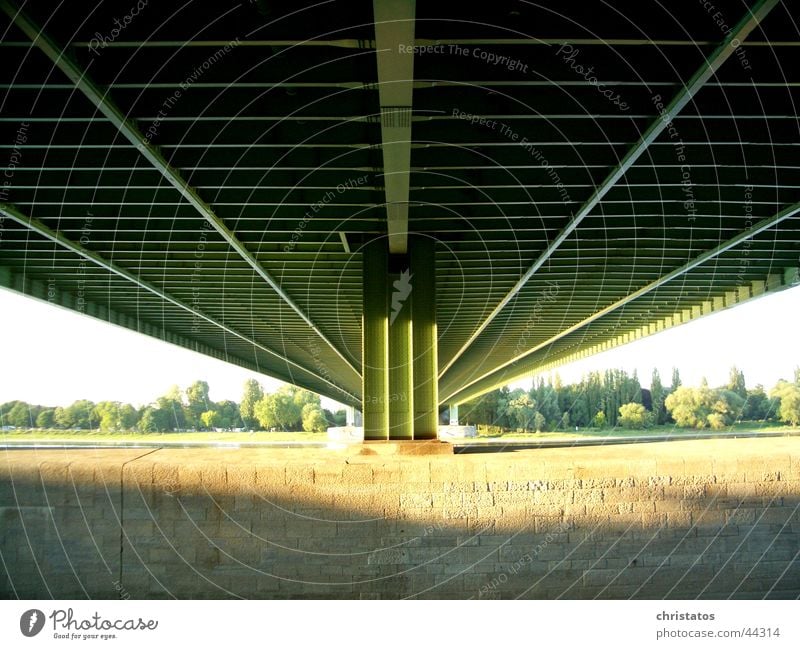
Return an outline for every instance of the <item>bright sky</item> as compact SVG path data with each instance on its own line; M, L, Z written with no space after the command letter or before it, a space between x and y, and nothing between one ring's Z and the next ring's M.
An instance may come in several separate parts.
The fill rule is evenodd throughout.
M0 289L0 330L2 369L0 373L0 403L16 399L39 405L67 405L78 399L123 401L137 405L148 404L174 384L184 388L197 379L207 380L212 400L240 400L244 380L254 377L270 392L282 384L278 381L50 304ZM762 382L768 390L779 378L791 379L794 367L800 364L800 344L797 333L800 310L800 288L792 288L558 369L565 384L579 380L582 374L593 369L620 368L631 372L637 368L643 386L648 386L653 367L658 367L664 383L669 383L672 366L678 366L685 384L697 384L704 375L712 386L724 383L732 363L743 370L749 387ZM323 398L323 407L337 409L339 404ZM530 379L516 384L528 387Z
M711 387L727 383L730 367L735 364L744 373L748 389L762 383L767 391L780 379L792 379L795 366L800 366L800 338L798 334L798 317L800 313L800 287L795 287L725 310L562 367L556 370L565 384L579 381L582 375L591 371L618 368L632 372L637 369L642 387L649 387L653 369L658 368L663 384L670 385L673 367L678 367L684 385L698 385L705 376ZM513 385L528 388L530 380Z

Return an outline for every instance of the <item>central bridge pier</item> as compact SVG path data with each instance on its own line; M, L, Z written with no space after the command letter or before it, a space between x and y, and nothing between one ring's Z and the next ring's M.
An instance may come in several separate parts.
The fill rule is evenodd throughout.
M319 449L226 449L8 450L0 461L0 594L7 598L520 598L796 598L800 593L800 439L784 438L690 441L622 446L443 455L365 453L362 446L342 451Z

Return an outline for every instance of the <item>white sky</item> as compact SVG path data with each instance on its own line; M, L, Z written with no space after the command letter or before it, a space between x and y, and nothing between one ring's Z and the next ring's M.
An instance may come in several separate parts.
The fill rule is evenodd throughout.
M642 387L649 387L653 369L657 367L663 384L670 385L673 366L679 369L683 385L698 385L705 376L711 387L727 383L730 367L735 364L744 373L748 389L761 382L768 391L781 378L791 380L795 367L800 365L800 338L798 334L798 317L800 313L800 286L762 297L600 354L561 367L556 370L565 384L579 381L582 375L590 371L611 368L625 369L630 373L637 369ZM528 388L530 380L513 385Z
M197 379L207 380L212 400L240 400L244 380L254 377L270 392L282 384L278 381L202 355L0 288L0 403L17 399L40 405L66 405L78 399L123 401L137 405L148 404L174 384L184 388ZM684 384L695 384L705 375L711 385L723 384L733 363L743 370L749 387L762 382L768 390L779 378L791 379L794 367L800 364L800 340L798 336L798 316L800 312L800 288L794 288L727 310L559 369L564 384L573 382L592 369L620 368L631 372L637 368L643 386L648 386L653 366L658 367L664 383L669 384L672 366L679 367ZM339 405L323 397L323 406L335 410ZM513 384L528 387L530 379Z

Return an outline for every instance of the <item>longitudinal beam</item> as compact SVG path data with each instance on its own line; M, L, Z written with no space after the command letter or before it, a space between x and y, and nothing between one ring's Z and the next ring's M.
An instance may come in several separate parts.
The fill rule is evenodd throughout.
M39 221L24 214L11 204L0 203L0 214L18 223L51 241L102 268L133 283L163 300L184 310L192 315L265 352L291 367L315 378L330 386L339 395L346 395L348 403L360 403L360 398L325 378L274 350L246 336L208 315L171 295L116 264L72 241L60 233L53 230Z
M24 13L7 0L0 0L0 6L10 18L31 40L70 80L119 131L199 213L215 230L313 331L321 339L331 348L350 370L360 377L359 371L282 288L278 282L269 274L201 197L167 161L158 150L143 135L135 125L87 75L86 71L82 69Z
M410 182L411 120L413 93L413 63L415 20L415 0L373 0L376 42L383 159L389 250L391 254L406 254L408 242L408 207Z
M598 187L554 239L520 278L514 286L500 301L450 360L439 374L440 380L500 313L516 296L532 277L626 173L631 167L720 67L775 6L779 0L759 0L755 5L693 75L683 88L670 102L656 120L652 122L636 144L631 147L620 162Z
M238 46L247 47L275 47L282 48L305 47L335 47L353 49L371 49L375 46L372 40L350 39L320 39L292 40L255 40L244 39L238 41ZM188 47L195 48L199 47L214 48L223 47L229 44L229 41L208 40L182 40L178 41L170 40L120 41L103 42L102 47L125 48L139 49L144 48L176 48L183 49ZM79 47L98 47L97 41L74 41L73 45Z
M514 371L506 377L502 372L525 358L564 337L586 326L608 314L645 295L729 250L790 218L800 215L800 202L786 208L774 216L760 221L741 233L714 248L699 255L687 263L657 279L535 346L443 397L442 403L451 402L461 403L475 395L466 397L461 396L470 392L469 388L483 381L495 379L504 383L513 381L528 372L524 370Z

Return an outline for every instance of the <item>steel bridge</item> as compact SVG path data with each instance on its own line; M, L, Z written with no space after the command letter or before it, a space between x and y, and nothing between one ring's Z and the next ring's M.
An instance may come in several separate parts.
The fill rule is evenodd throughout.
M0 285L277 378L363 409L366 439L435 439L439 406L461 403L523 376L621 345L798 283L800 256L800 167L795 157L800 139L796 101L800 80L797 2L718 0L710 2L565 3L500 0L491 3L337 0L323 2L255 1L175 4L138 1L86 3L2 0L0 159L5 164L0 200Z

